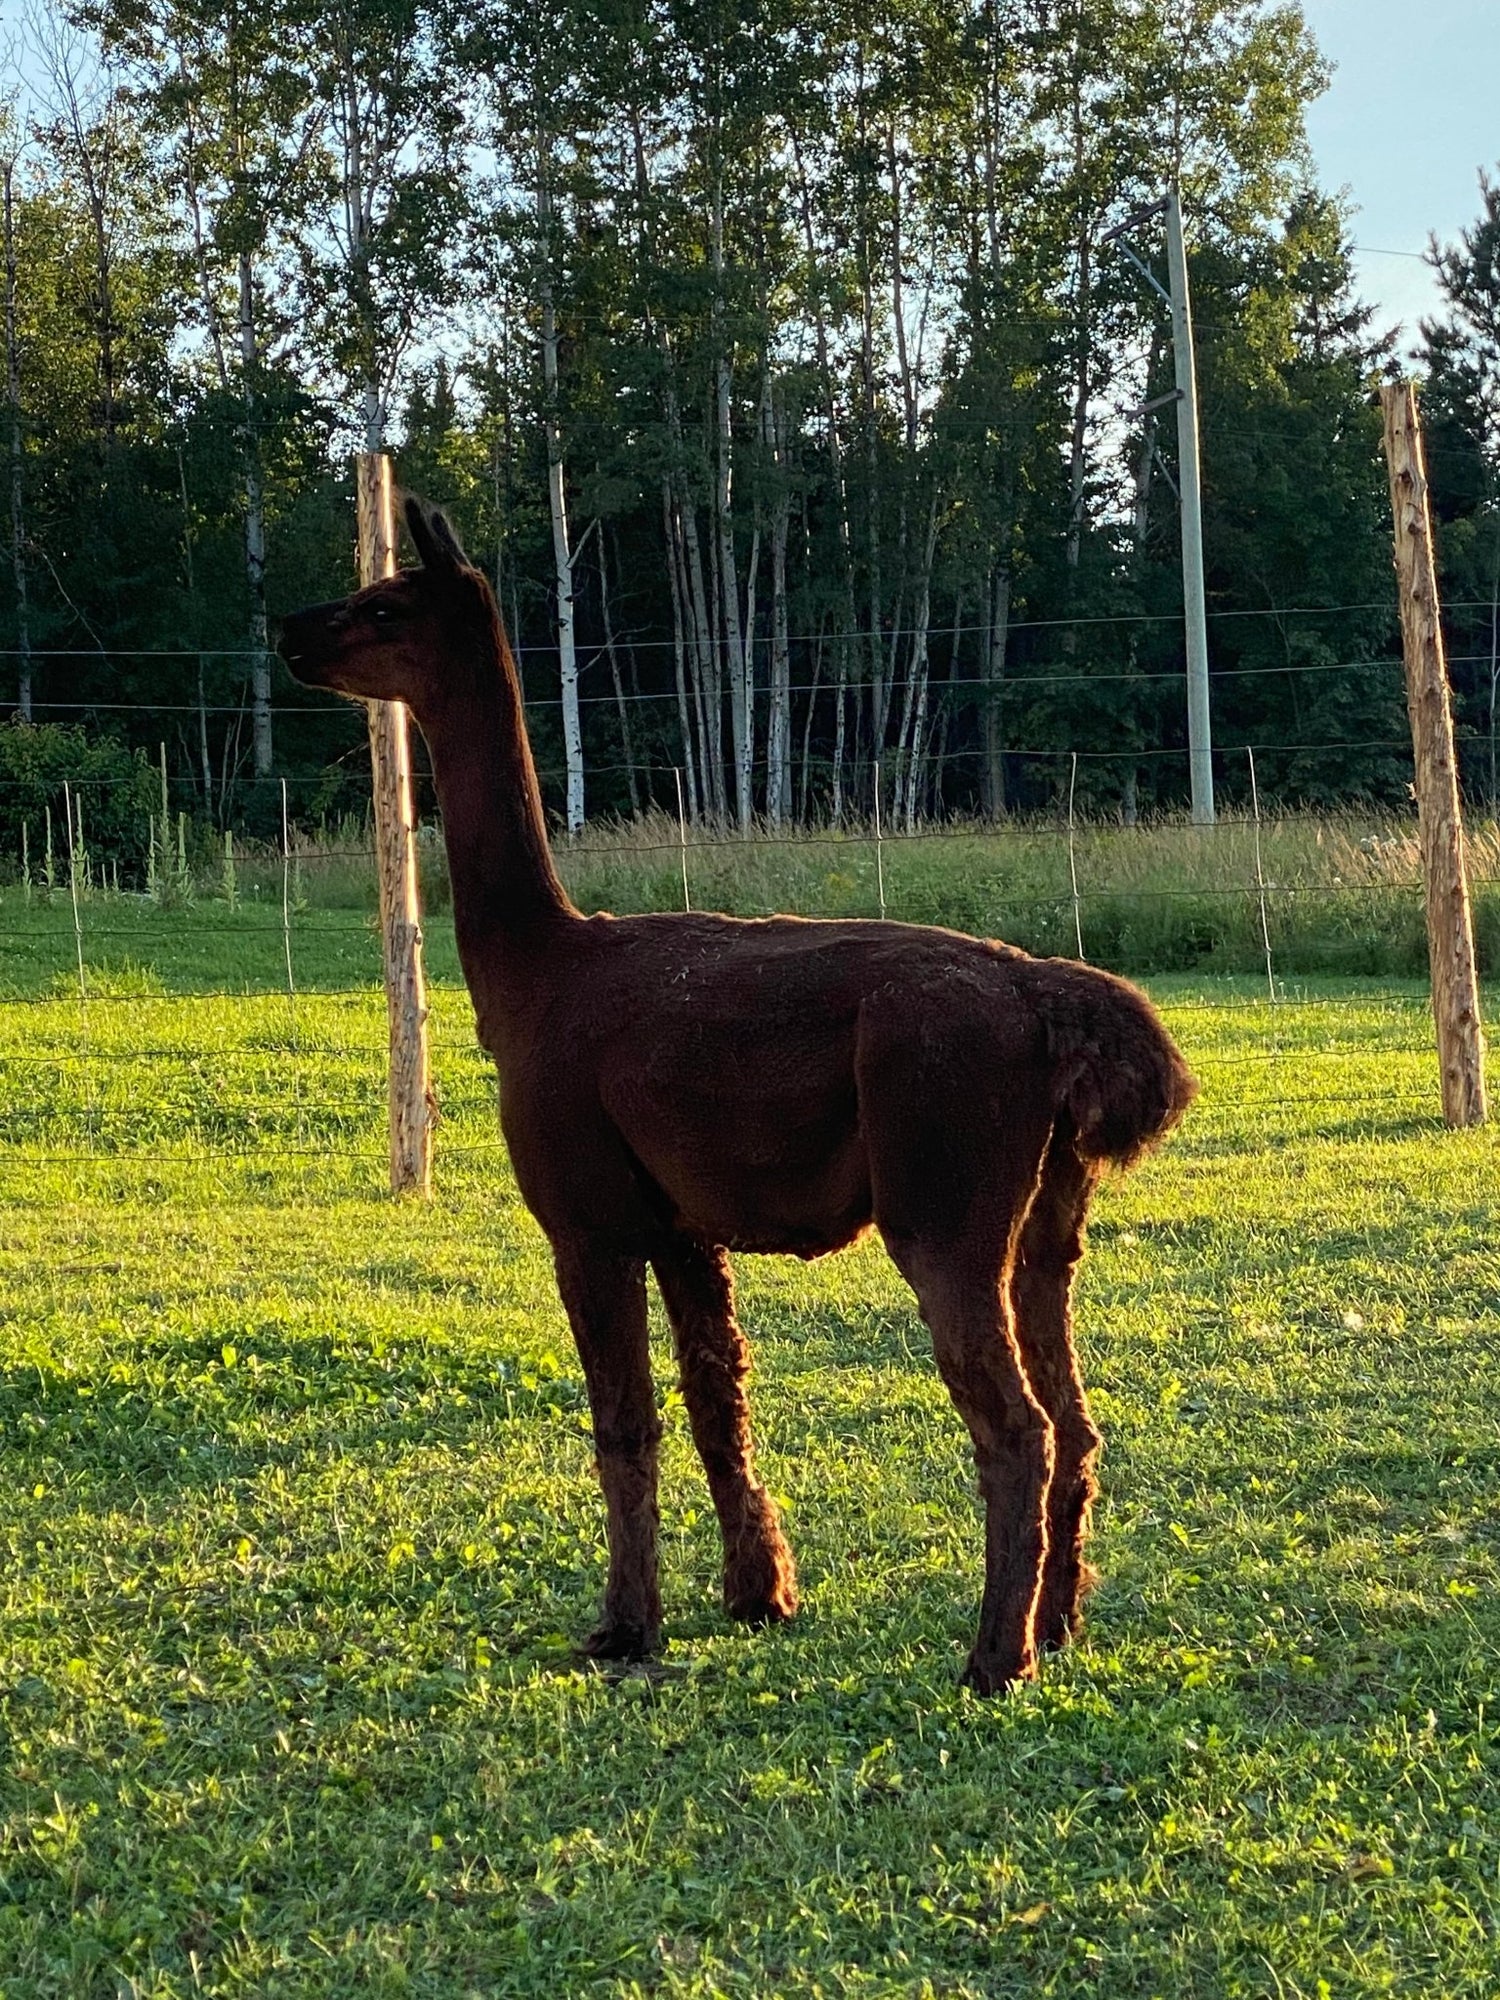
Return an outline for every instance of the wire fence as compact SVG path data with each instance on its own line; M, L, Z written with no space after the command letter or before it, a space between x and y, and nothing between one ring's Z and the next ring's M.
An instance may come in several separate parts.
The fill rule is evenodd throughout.
M1173 849L1168 874L1094 873L1099 824L1084 817L1091 786L1118 771L1169 772L1185 744L1005 742L1003 756L1051 806L1024 820L952 823L927 813L903 751L848 762L845 798L858 795L870 818L806 819L831 764L807 730L800 747L802 824L738 827L684 810L684 772L649 749L633 757L626 718L677 717L683 692L584 683L581 706L619 712L621 761L588 760L589 779L630 779L652 806L647 819L556 840L564 876L615 896L646 869L651 899L691 909L731 900L739 914L943 915L941 882L915 911L908 878L916 857L931 877L984 865L976 928L1019 931L1029 945L1118 962L1122 924L1154 922L1184 944L1244 916L1258 971L1230 985L1163 983L1158 994L1206 1087L1192 1126L1204 1147L1266 1143L1309 1121L1324 1135L1438 1119L1440 1098L1428 1000L1420 980L1327 992L1300 980L1291 936L1380 914L1372 928L1420 937L1422 905L1407 826L1385 827L1354 879L1290 879L1273 852L1282 821L1266 804L1266 778L1295 758L1377 756L1410 770L1410 738L1397 734L1221 743L1214 761L1228 807L1212 828L1140 828ZM181 820L206 794L186 754L172 773L163 747L147 877L140 888L95 864L88 831L125 779L84 774L66 785L61 823L22 854L18 886L0 893L0 963L26 961L29 992L7 1001L0 968L0 1172L148 1175L173 1166L262 1169L287 1161L308 1181L339 1163L375 1184L383 1174L386 1040L378 935L368 914L333 899L338 869L373 872L365 773L340 769L332 806L328 777L234 776L233 789L265 801L260 844L226 840L218 886L205 851L189 861ZM1182 671L1045 657L1048 633L1133 633L1182 624L1178 610L1010 621L1034 654L992 687L952 671L919 683L939 703L1010 699L1036 722L1035 693L1069 687L1174 684ZM502 1148L493 1124L493 1083L459 992L436 982L431 1043L443 1112L437 1165L488 1170ZM794 635L788 645L838 651L838 668L788 689L809 704L880 692L895 713L918 690L901 675L867 678L914 629ZM1402 660L1385 651L1364 659L1306 659L1219 668L1215 682L1322 680L1351 673L1401 699ZM70 700L48 685L32 705L37 717L160 717L248 716L248 702ZM232 663L264 657L242 646L134 647L33 648L34 662ZM1387 603L1248 608L1211 613L1222 626L1388 612ZM352 710L314 696L270 705L277 724ZM1500 891L1500 837L1486 844L1472 880L1481 897ZM928 645L952 647L986 628L956 619L922 628ZM0 775L0 807L11 824L38 780ZM676 640L615 634L629 652L659 658ZM945 738L937 772L983 753ZM1450 665L1500 671L1493 651L1452 655ZM584 647L580 672L591 677L610 649ZM555 660L555 645L519 645L521 659ZM306 829L324 810L339 815L335 836ZM528 711L557 709L560 695L529 695ZM1225 857L1213 874L1197 863L1215 849ZM763 781L770 762L755 755L749 775ZM362 760L364 731L344 755Z
M76 845L49 902L0 899L7 950L44 941L57 960L48 979L0 1005L0 1176L13 1194L33 1176L75 1176L77 1193L128 1197L186 1175L231 1190L244 1179L304 1193L326 1184L383 1185L386 1039L378 937L368 915L304 908L295 892L298 869L310 863L285 815L271 892L258 909L172 908L88 886ZM630 835L559 842L561 863L670 856L685 907L714 896L706 868L734 871L752 850L843 850L873 863L872 900L887 901L887 863L961 844L997 855L996 905L1008 912L1045 910L1062 929L1065 949L1089 956L1093 915L1107 905L1240 904L1256 922L1265 962L1261 980L1164 982L1157 994L1205 1086L1188 1141L1208 1158L1231 1147L1274 1145L1310 1128L1330 1141L1435 1124L1441 1108L1427 996L1417 981L1332 992L1289 976L1278 966L1278 912L1300 904L1335 912L1358 899L1396 899L1419 921L1422 893L1414 879L1287 883L1268 878L1262 837L1266 832L1251 753L1250 810L1203 829L1156 829L1186 856L1239 831L1251 837L1242 881L1136 885L1092 880L1072 791L1058 818L1021 827L928 826L893 832L883 822L756 836L677 823L665 839ZM431 1042L443 1120L436 1147L439 1182L499 1171L503 1146L494 1125L494 1080L459 991L437 984ZM233 977L193 977L191 949L200 943L271 949L280 973L263 964L255 993L238 989ZM1057 886L1045 895L1004 883L1005 855L1021 841L1054 851ZM176 991L112 956L121 941L144 944L171 972ZM334 991L320 959L330 941L358 941ZM362 842L322 857L368 863L373 850ZM1500 889L1500 872L1484 872L1476 886Z

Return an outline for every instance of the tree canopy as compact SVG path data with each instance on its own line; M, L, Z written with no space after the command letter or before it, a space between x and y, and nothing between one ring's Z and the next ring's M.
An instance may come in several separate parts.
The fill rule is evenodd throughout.
M350 453L388 444L406 483L451 506L470 551L493 578L521 657L548 800L571 818L674 801L677 772L693 813L773 820L869 811L878 777L892 819L1045 806L1070 785L1088 809L1134 813L1181 803L1187 782L1170 327L1165 305L1113 233L1176 180L1187 212L1199 365L1214 715L1222 789L1242 793L1254 744L1262 788L1290 802L1402 798L1408 770L1374 385L1390 358L1353 286L1346 215L1316 183L1302 121L1326 74L1299 7L1262 0L894 0L810 7L797 0L485 0L462 9L397 0L205 6L202 0L82 0L29 60L4 126L8 497L0 617L14 709L151 749L208 820L267 826L284 776L304 816L360 806L357 718L293 690L268 653L274 611L352 587ZM1475 228L1433 255L1446 306L1422 334L1470 784L1493 799L1500 580L1500 193L1485 181ZM1162 270L1159 224L1145 220L1129 245Z

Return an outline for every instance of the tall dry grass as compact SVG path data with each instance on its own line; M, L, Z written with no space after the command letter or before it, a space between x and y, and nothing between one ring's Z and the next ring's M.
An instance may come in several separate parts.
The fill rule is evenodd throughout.
M562 877L581 909L621 912L680 909L686 892L693 908L743 915L873 916L884 902L887 916L1008 939L1035 951L1074 954L1123 970L1257 972L1265 967L1262 907L1277 972L1420 975L1427 964L1415 822L1352 811L1340 816L1283 815L1256 826L1235 818L1205 830L1171 818L1143 824L1083 823L1072 834L1055 819L988 824L952 822L877 841L869 824L773 831L680 826L666 814L590 825L579 837L553 836ZM375 900L369 829L352 821L294 842L290 886L297 905L310 910L370 910ZM1500 823L1479 820L1468 830L1480 964L1500 972ZM282 896L282 857L267 848L237 853L237 894L249 903L272 904ZM424 906L435 917L448 909L449 886L439 830L429 824L420 836ZM200 901L221 894L217 859L198 878Z

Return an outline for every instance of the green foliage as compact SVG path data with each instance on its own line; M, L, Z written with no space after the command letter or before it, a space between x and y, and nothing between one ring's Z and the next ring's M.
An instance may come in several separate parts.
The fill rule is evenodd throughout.
M1423 327L1428 377L1424 406L1430 431L1429 474L1437 514L1452 675L1465 715L1475 734L1468 774L1472 786L1492 802L1500 795L1500 182L1480 173L1480 216L1456 243L1433 251L1445 309Z
M34 880L43 861L45 824L49 813L55 826L55 861L65 881L67 843L62 791L66 782L83 805L87 842L97 866L113 863L135 876L146 864L154 803L153 777L143 754L110 737L89 735L79 727L11 722L0 727L0 856L8 874L20 865L23 826Z
M1164 311L1109 232L1176 173L1184 189L1198 338L1216 741L1258 747L1263 789L1282 805L1403 804L1409 780L1374 387L1389 358L1353 288L1346 216L1314 183L1302 123L1327 74L1298 7L1243 0L1194 7L884 0L875 9L485 2L461 14L375 0L326 18L279 0L249 16L188 0L79 0L109 64L79 117L29 131L16 168L18 431L0 441L20 472L33 699L107 713L132 742L169 742L174 809L265 841L279 829L281 776L303 826L363 808L359 717L274 675L274 769L254 769L249 713L264 660L264 612L343 593L353 582L349 448L386 427L405 479L453 506L473 556L495 580L521 659L548 803L559 801L563 766L544 417L555 418L573 537L589 808L597 816L673 801L671 770L687 765L676 693L679 640L700 773L726 731L727 558L752 635L756 803L766 797L769 658L787 632L798 812L869 811L877 761L894 791L916 765L903 819L1055 804L1063 749L1091 752L1081 800L1090 812L1174 809L1185 795L1179 547L1170 413L1132 414L1171 387ZM1427 331L1432 457L1470 793L1493 796L1497 579L1495 189L1485 183L1476 225L1438 259L1448 307ZM15 659L24 619L13 564L0 565L0 628ZM549 398L539 355L544 291L556 315L559 380ZM904 690L924 676L930 700L915 760ZM1231 805L1245 788L1233 754L1219 773ZM608 675L619 670L629 749Z

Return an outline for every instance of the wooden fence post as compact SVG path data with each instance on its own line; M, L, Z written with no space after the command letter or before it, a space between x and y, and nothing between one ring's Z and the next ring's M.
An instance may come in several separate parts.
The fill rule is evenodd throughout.
M367 706L372 768L374 821L389 1032L389 1123L390 1177L392 1193L430 1195L434 1104L430 1084L425 991L407 709L402 703L370 701ZM359 571L361 588L395 573L397 565L392 469L386 454L361 453L356 461Z
M1433 1002L1445 1121L1452 1127L1483 1125L1487 1118L1483 1037L1448 678L1441 631L1424 453L1414 383L1385 384L1381 393L1394 526L1408 707L1413 743Z

